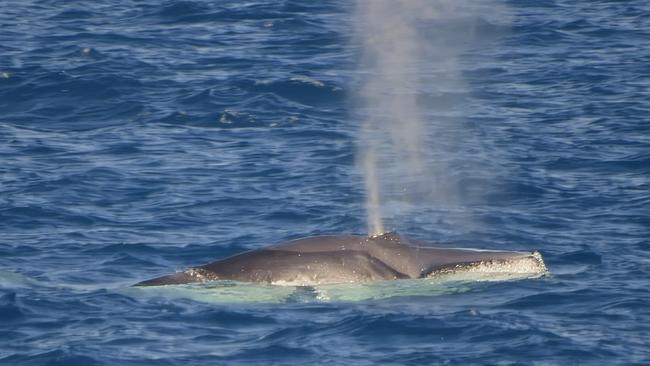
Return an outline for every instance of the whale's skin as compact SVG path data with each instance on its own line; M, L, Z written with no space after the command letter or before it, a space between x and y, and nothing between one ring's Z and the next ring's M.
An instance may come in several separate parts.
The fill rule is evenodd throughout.
M224 280L305 286L322 284L351 283L432 277L454 272L487 272L544 274L547 270L539 252L522 252L448 248L436 248L424 241L410 240L391 232L378 236L337 235L308 237L242 253L184 271L137 283L136 286L152 286L182 284L215 280Z

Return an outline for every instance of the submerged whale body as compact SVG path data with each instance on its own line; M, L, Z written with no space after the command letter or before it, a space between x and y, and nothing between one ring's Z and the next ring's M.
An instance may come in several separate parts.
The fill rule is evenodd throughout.
M152 286L223 280L303 286L326 284L366 282L381 280L411 279L432 277L461 272L514 274L535 276L548 272L539 252L520 252L467 249L433 248L423 241L406 239L394 233L389 233L371 237L350 235L309 237L242 253L201 266L138 283L136 286Z

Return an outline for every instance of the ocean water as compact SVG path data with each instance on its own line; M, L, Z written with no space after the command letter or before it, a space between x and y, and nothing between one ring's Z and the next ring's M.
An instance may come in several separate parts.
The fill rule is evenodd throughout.
M354 40L355 13L351 1L181 1L123 0L65 1L1 0L0 13L0 365L107 365L394 364L495 365L650 365L650 4L646 1L510 1L494 13L470 20L482 40L458 54L457 66L465 88L436 94L437 102L422 107L428 124L442 122L458 139L449 155L461 163L449 163L447 174L456 178L463 202L413 207L387 219L387 225L405 235L444 245L514 250L540 249L551 273L538 279L443 283L411 281L314 289L221 283L173 288L133 289L132 283L243 251L303 236L366 232L363 181L356 165L359 120L351 100L363 74Z

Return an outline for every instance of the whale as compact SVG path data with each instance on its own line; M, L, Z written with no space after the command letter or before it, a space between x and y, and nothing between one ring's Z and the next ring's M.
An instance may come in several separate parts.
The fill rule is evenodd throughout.
M548 270L539 251L522 252L461 248L444 248L434 247L428 242L403 237L394 232L373 236L349 235L332 235L308 237L245 252L175 273L139 282L133 286L152 286L175 285L224 280L295 286L309 286L331 284L368 282L372 281L431 278L460 273L501 274L514 274L533 277L545 274Z

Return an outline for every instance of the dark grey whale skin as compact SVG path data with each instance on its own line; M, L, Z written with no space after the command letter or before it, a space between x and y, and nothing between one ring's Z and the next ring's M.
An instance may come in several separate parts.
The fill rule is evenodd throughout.
M182 272L164 276L137 283L135 286L152 286L182 284L212 280L232 280L245 282L318 284L329 283L364 282L379 280L412 279L425 277L434 271L488 261L509 260L531 256L531 253L502 251L487 251L471 249L454 249L430 247L428 243L416 240L409 240L394 233L389 233L373 237L350 235L339 235L309 237L242 253Z

